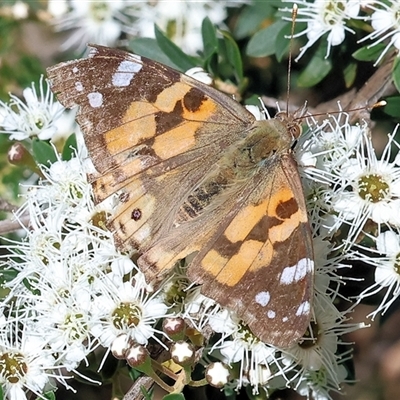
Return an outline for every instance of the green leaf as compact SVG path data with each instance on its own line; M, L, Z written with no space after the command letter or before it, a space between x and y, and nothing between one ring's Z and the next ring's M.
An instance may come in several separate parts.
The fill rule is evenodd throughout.
M218 41L215 26L207 16L202 23L202 35L204 51L204 59L207 60L214 54L218 52Z
M3 269L1 272L1 279L5 282L9 282L14 279L16 278L19 273L19 272L14 269L10 268L6 269ZM18 257L18 261L22 263L22 259L21 261Z
M224 40L226 51L227 57L229 64L233 67L236 78L240 84L243 79L243 67L242 60L239 48L236 42L233 38L229 33L225 31L221 31Z
M392 76L394 84L398 92L399 90L400 92L400 59L397 57L396 57L393 65Z
M260 57L269 56L275 54L276 50L276 44L277 38L280 33L285 26L289 23L285 21L277 21L271 25L266 28L261 30L254 35L250 40L247 46L246 53L248 56L255 57Z
M173 394L169 394L163 397L163 400L185 400L185 398L183 394L181 393L177 393Z
M357 63L351 62L344 68L343 74L344 76L345 85L346 83L346 88L350 88L353 84L357 74Z
M238 394L237 391L230 387L226 386L225 386L223 390L226 400L235 400L238 398Z
M197 62L192 58L186 54L176 45L159 29L157 25L155 25L155 34L157 42L160 48L171 60L181 71L186 71L196 66Z
M304 70L301 73L298 78L297 84L301 87L310 87L314 86L321 81L328 75L332 68L332 64L331 60L324 57L326 56L327 42L323 41L322 40L318 48Z
M54 149L48 142L37 139L33 139L32 144L32 148L33 156L37 164L49 166L53 163L57 161L57 156Z
M383 111L387 114L393 117L399 118L400 116L400 96L395 96L386 98L385 99L387 103L383 108Z
M27 172L30 172L24 167L12 166L8 163L0 163L0 168L2 171L1 181L4 186L5 187L1 188L6 190L8 195L10 195L12 199L17 202L20 194L20 182L27 179Z
M352 54L353 58L354 58L359 61L376 61L383 51L385 49L386 45L380 43L370 47L368 46L363 47L359 49Z
M172 68L179 70L178 65L174 64L169 58L161 49L158 45L156 40L151 38L138 38L130 40L129 44L129 48L135 53L139 55L156 61L166 65Z
M67 139L64 145L62 152L62 160L67 161L68 161L75 157L77 148L76 134L71 134Z
M260 96L256 94L254 94L249 97L248 97L244 100L244 104L247 105L252 105L260 107Z
M153 398L154 386L151 387L150 390L147 390L144 386L140 386L140 390L145 400L154 400Z
M55 400L56 398L55 392L53 391L50 391L43 393L44 398L50 400Z
M266 2L255 2L255 3L244 8L238 17L234 31L234 34L237 39L241 39L249 36L253 34L262 26L263 22L272 17L275 12L275 8Z
M141 376L143 376L143 374L142 372L138 370L133 367L129 369L129 375L132 380L135 381Z
M302 72L299 76L297 83L299 87L310 87L314 86L321 81L328 75L332 68L331 60L317 57L313 57L307 66Z
M290 38L291 32L291 24L285 24L282 28L278 33L276 39L275 46L276 50L275 54L278 61L281 61L284 56L285 55L289 52L289 48L292 40L294 40Z

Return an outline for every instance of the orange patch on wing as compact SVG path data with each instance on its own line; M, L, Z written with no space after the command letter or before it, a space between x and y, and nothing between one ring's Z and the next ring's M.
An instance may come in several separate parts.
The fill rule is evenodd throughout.
M269 236L272 242L281 242L287 240L291 235L295 229L297 229L301 222L307 222L307 214L299 208L289 218L281 219L281 224L274 226L269 229ZM270 198L270 202L268 208L268 216L277 216L276 210L279 204L291 200L294 196L293 192L287 187L282 187L282 189L278 191L272 196Z
M177 261L182 259L187 256L187 255L199 250L193 246L185 248L184 250L178 253L171 251L166 250L162 245L157 245L151 248L144 254L145 261L139 259L139 267L145 271L150 264L152 269L151 273L155 275L149 280L154 278L159 279L161 275L165 272L167 272L175 265ZM157 270L158 272L154 271Z
M218 282L225 285L232 287L238 283L242 279L249 268L249 264L257 257L264 243L259 241L253 240L246 240L241 246L238 253L232 256L219 274L215 277Z
M265 216L268 205L268 199L266 199L261 203L255 206L251 205L248 205L242 209L232 221L227 228L224 233L224 234L229 241L233 243L245 240L248 235L256 224Z
M184 109L182 117L188 120L203 122L201 121L208 121L212 115L216 112L216 103L210 100L205 98L201 104L201 106L195 111L190 111L186 109Z
M299 211L295 212L290 218L286 219L280 224L269 229L269 235L273 243L277 242L281 242L286 240L290 237L294 230L298 228L299 224L302 222L301 220Z
M158 111L168 112L166 113L172 112L177 102L182 100L185 95L191 88L190 86L181 82L178 82L168 88L164 88L158 95L156 100L154 104Z
M142 186L133 176L140 172L144 167L140 159L131 159L127 164L125 156L123 158L125 162L119 162L118 156L114 156L113 160L121 166L118 171L118 176L112 172L106 173L97 177L94 183L95 191L98 201L101 201L113 194L121 189L125 189L126 192L128 192L127 186L131 194L135 194L144 193L144 189L137 189ZM135 189L131 189L134 181L135 183Z
M268 241L264 243L260 251L257 256L252 263L249 269L250 272L255 272L270 265L272 261L273 257L273 247L272 242Z
M155 109L151 104L142 102L134 102L127 111L122 121L120 126L105 133L104 137L108 151L112 154L117 154L137 145L140 140L153 137L156 129L156 124L154 115Z
M185 152L195 147L196 145L196 140L195 135L196 131L201 124L200 122L187 122L156 137L152 148L159 158L167 159Z
M224 267L228 261L229 260L225 258L215 250L210 250L201 261L201 265L204 269L205 271L211 275L216 278L217 276Z
M268 204L267 212L268 216L272 217L276 217L279 218L276 212L277 209L280 204L286 202L290 200L294 197L294 193L293 192L290 188L289 186L281 186L280 188L272 193L271 194L267 200Z

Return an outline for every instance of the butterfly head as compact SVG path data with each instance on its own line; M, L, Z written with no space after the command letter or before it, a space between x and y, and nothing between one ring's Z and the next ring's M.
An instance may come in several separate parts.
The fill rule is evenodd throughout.
M299 138L302 132L301 121L304 117L307 112L307 106L306 102L303 106L298 109L293 113L289 113L284 111L278 112L275 116L275 118L283 123L294 141Z

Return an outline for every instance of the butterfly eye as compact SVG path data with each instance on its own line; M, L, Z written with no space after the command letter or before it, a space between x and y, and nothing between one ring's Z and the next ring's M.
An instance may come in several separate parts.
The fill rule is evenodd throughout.
M300 136L302 132L302 128L298 123L292 122L288 124L287 128L289 132L294 139L296 139Z
M296 139L301 135L302 131L301 124L300 126L298 122L295 122L295 117L292 115L285 112L278 112L275 116L275 118L282 122L286 127L287 131L288 131L292 138Z

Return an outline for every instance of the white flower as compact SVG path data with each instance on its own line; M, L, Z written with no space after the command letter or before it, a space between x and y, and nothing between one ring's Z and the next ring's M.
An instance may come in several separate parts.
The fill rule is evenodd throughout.
M116 44L122 33L126 33L131 36L142 37L154 37L154 24L158 25L167 35L172 40L186 52L193 54L202 48L202 41L201 28L203 19L207 17L215 24L221 25L227 16L227 6L238 6L249 1L245 0L232 2L224 0L220 0L209 2L196 1L192 0L175 2L167 1L133 1L127 0L101 1L69 0L69 10L65 13L65 1L60 3L60 9L55 5L59 2L51 0L48 9L55 19L53 23L58 31L73 30L72 34L64 44L62 48L77 47L77 51L83 51L85 44L89 42L111 46Z
M147 294L141 282L132 283L129 281L116 286L105 280L102 292L94 299L93 306L93 314L95 323L92 329L93 335L98 338L100 342L103 346L108 347L122 334L126 334L128 338L140 344L146 345L150 337L155 338L155 333L161 333L153 327L159 319L167 316L167 307L163 302L161 298L155 295L151 296Z
M202 68L200 67L193 67L186 71L185 74L209 86L213 85L213 79L211 75Z
M329 370L322 368L317 371L308 371L299 381L296 386L296 391L302 396L309 396L314 400L332 400L332 396L329 392L332 390L336 392L340 392L340 387L336 386L335 382L330 379L330 375L332 374L332 370ZM334 374L339 382L346 382L346 380L348 373L344 365L340 364L334 365Z
M342 354L337 353L340 337L346 333L359 329L363 325L357 324L345 324L346 319L344 314L339 312L332 303L332 300L327 300L325 297L316 295L314 299L314 308L315 318L310 324L309 328L302 341L282 353L282 362L287 368L291 367L298 372L290 380L291 385L294 385L296 391L305 381L311 390L316 383L310 376L314 376L317 372L323 374L325 378L324 382L319 382L321 388L325 389L332 387L339 390L340 385L344 378L339 372L340 368L340 363Z
M368 254L363 254L356 251L351 258L360 260L375 267L375 283L370 286L357 296L360 303L364 298L377 294L382 291L384 292L382 299L376 309L369 315L373 320L378 313L384 314L395 301L399 298L400 292L400 277L399 273L400 255L400 231L389 230L379 234L376 238L376 250L368 248ZM370 257L371 252L380 256L374 257Z
M12 7L12 12L14 19L18 20L27 18L28 16L29 8L28 4L18 0L15 3Z
M47 9L50 14L51 15L56 18L57 18L65 14L68 10L68 5L67 0L48 0L47 5Z
M105 287L120 287L125 279L134 273L136 267L131 260L117 252L110 232L104 229L105 209L100 212L93 202L91 187L87 179L82 158L86 157L86 150L76 151L76 157L68 161L59 160L43 170L44 180L28 189L26 202L17 215L17 217L27 212L30 217L30 226L26 230L26 239L22 242L10 242L7 247L10 254L1 257L1 267L13 270L15 278L3 284L10 292L0 305L8 306L10 301L18 300L22 310L30 310L29 334L34 334L42 339L50 353L55 355L55 366L68 371L74 370L100 343L92 333L93 326L98 323L98 315L93 308L94 300L104 295ZM138 281L142 280L138 274Z
M308 39L306 45L302 47L296 61L300 59L308 49L320 39L323 35L327 34L327 47L326 58L329 56L332 46L336 46L342 43L345 37L345 31L353 33L355 32L346 25L347 20L353 18L357 17L360 8L360 4L358 0L317 0L310 2L302 0L298 1L288 0L283 1L288 2L295 3L299 6L297 22L303 22L307 23L307 28L303 31L294 35L295 38L306 34ZM291 12L291 9L285 7L284 11Z
M358 125L349 125L349 115L340 112L338 115L330 117L318 125L315 121L309 123L309 131L304 133L299 140L299 147L302 148L302 152L310 152L315 160L312 164L319 170L329 172L337 168L345 162L351 157L353 157L362 140L363 134L368 128L366 124ZM315 168L311 168L305 172L310 172L312 178Z
M270 366L276 364L276 349L262 342L256 337L244 326L240 323L235 315L229 311L225 309L209 317L209 324L214 332L221 333L222 337L209 351L209 353L220 359L225 363L229 365L237 363L240 369L237 385L239 388L245 384L249 383L253 388L254 392L258 392L258 386L266 384L272 375L270 370Z
M73 133L75 134L77 143L79 148L83 148L84 144L83 135L78 124L77 124L75 119L78 108L76 107L70 110L64 108L64 111L58 119L53 122L56 128L56 131L52 138L52 142L56 143L60 141L64 141Z
M378 224L388 224L400 227L400 167L391 161L391 148L394 144L399 150L400 146L394 139L397 129L389 135L389 139L380 159L378 159L368 132L363 131L363 140L354 158L351 158L336 169L335 174L344 178L342 184L335 189L335 195L332 201L332 208L339 213L339 218L351 222L351 226L349 234L349 242L355 239L368 219Z
M325 296L326 300L332 302L331 297L334 297L337 289L343 282L339 275L338 270L344 268L348 268L348 266L342 263L347 254L339 251L339 255L335 255L335 250L334 245L327 240L324 240L320 237L315 237L313 240L314 260L315 264L314 291L317 295Z
M311 126L309 132L299 139L299 146L302 151L309 150L316 159L315 167L305 169L306 177L315 183L306 185L306 195L311 198L307 201L313 211L313 223L318 226L318 236L325 230L328 237L338 230L343 223L349 225L346 242L349 246L354 242L363 228L367 220L371 220L377 224L400 226L400 169L397 158L391 161L392 147L400 148L399 144L394 139L397 129L392 133L380 159L378 159L372 144L369 128L366 124L350 126L346 117L343 123L343 114L336 117L332 116L320 126Z
M336 116L331 116L320 124L313 120L308 120L309 129L302 134L295 149L295 154L301 175L310 223L313 228L313 236L322 239L331 240L332 236L341 226L343 220L338 218L332 207L333 200L339 187L343 186L344 178L341 171L337 173L338 169L354 155L359 147L362 137L362 131L366 127L351 126L348 121L348 115L341 113Z
M137 18L135 25L137 32L137 36L144 37L154 37L154 24L156 23L168 36L172 40L185 52L190 54L194 54L203 47L201 31L202 22L205 17L209 18L211 22L218 25L222 24L227 16L227 7L232 6L238 6L247 2L246 0L233 2L224 0L208 1L201 1L190 0L186 1L179 1L171 3L170 1L144 2L136 2L130 14Z
M71 35L62 46L63 49L74 48L79 52L83 51L86 47L87 43L93 43L110 46L115 46L122 32L131 32L130 26L133 22L126 14L126 9L134 3L124 0L103 1L69 0L69 12L59 12L56 6L57 2L49 8L50 13L55 9L54 18L53 23L58 31L73 30ZM62 1L61 8L66 7Z
M54 375L50 372L55 368L55 359L47 347L46 349L46 341L36 335L29 334L29 326L23 326L24 321L18 317L15 321L10 321L3 326L0 332L0 385L2 386L4 398L11 400L27 400L26 392L30 391L39 396L42 394L45 387Z
M188 319L193 325L197 330L201 331L208 323L211 316L215 314L219 311L221 307L213 300L201 294L200 288L198 285L187 290L187 295L184 300L184 310L182 313L182 318Z
M267 116L266 117L266 113L261 110L260 107L253 105L246 105L245 108L255 117L257 121L261 120L265 120Z
M394 46L398 51L400 48L400 21L399 17L400 9L400 2L389 0L387 4L378 0L367 6L374 11L370 18L373 31L358 42L362 42L368 40L373 40L378 39L367 47L370 48L382 42L386 41L386 46L376 61L374 65L377 65L388 51Z
M76 283L73 285L66 285L64 281L63 287L52 286L52 282L44 282L36 288L43 290L36 300L34 306L37 310L37 319L36 330L47 343L52 352L57 355L57 364L61 365L69 371L73 370L78 367L80 362L95 348L97 347L97 343L90 337L91 318L89 305L91 301L91 296L89 291L84 284Z
M4 2L0 5L0 16L5 16L9 18L14 18L14 20L18 20L25 19L28 17L29 11L29 5L23 1L17 0L16 2L12 2L8 1Z
M10 104L6 104L0 101L0 118L3 117L0 121L0 132L10 134L10 139L20 141L32 137L37 137L42 140L50 140L57 131L55 121L61 116L64 109L59 102L55 101L52 93L46 82L46 90L43 84L43 77L41 77L39 84L39 95L38 95L34 84L29 88L24 89L23 94L25 99L25 103L15 96L10 94Z

